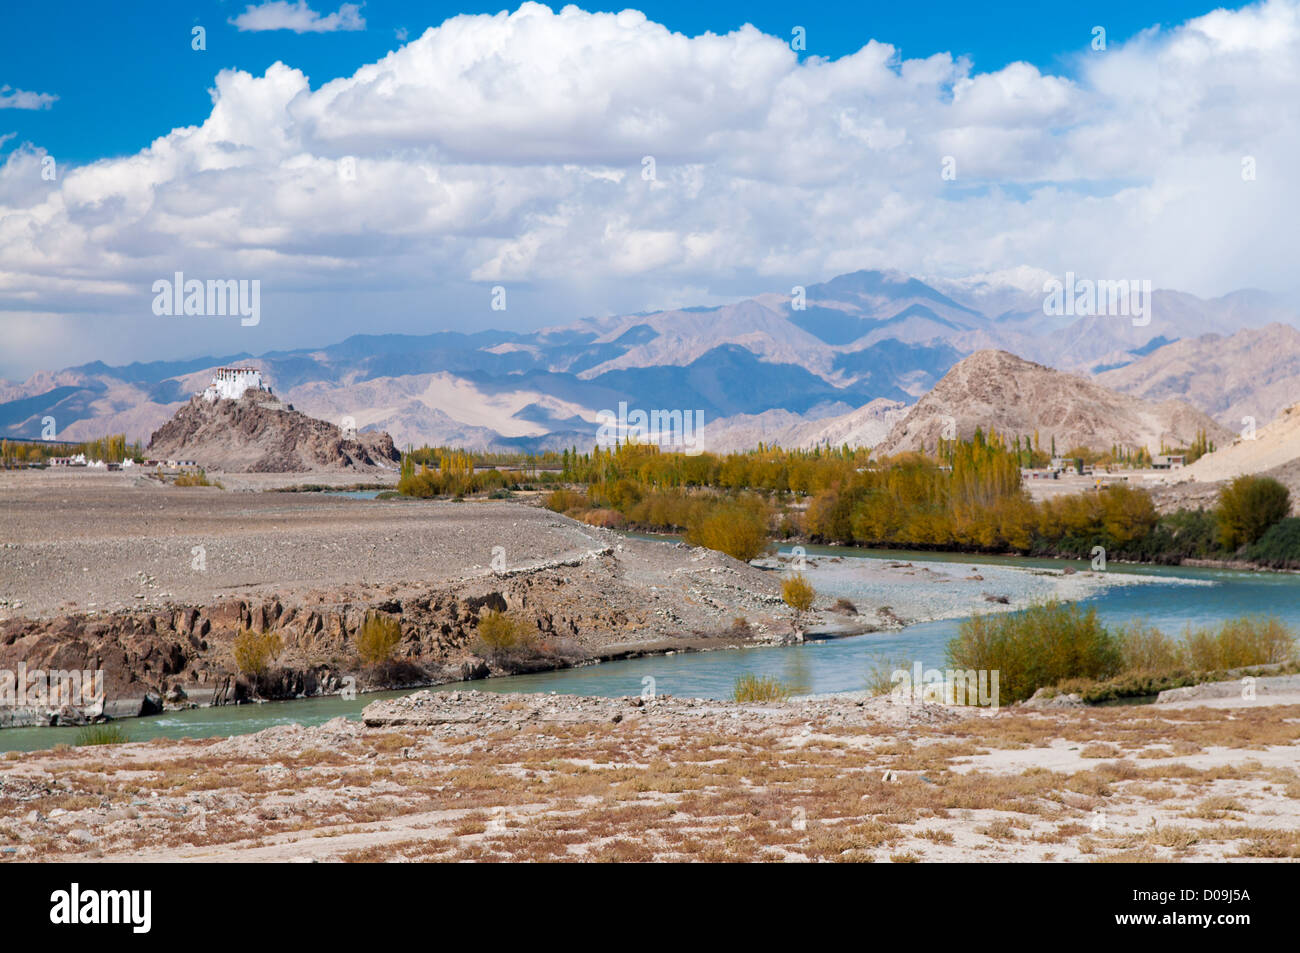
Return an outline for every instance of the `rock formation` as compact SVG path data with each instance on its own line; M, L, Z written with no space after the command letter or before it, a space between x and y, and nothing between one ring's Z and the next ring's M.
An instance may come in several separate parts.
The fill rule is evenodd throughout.
M923 449L933 451L940 437L968 439L976 429L1037 438L1042 449L1049 450L1053 439L1059 453L1080 446L1103 452L1116 445L1133 449L1145 447L1153 454L1159 453L1161 446L1186 447L1202 429L1216 445L1231 441L1232 434L1205 414L1178 400L1168 400L1157 404L1112 391L1092 381L1022 359L1005 351L983 350L959 362L899 421L876 451L879 456Z
M191 460L203 467L228 472L301 472L355 468L395 468L401 459L387 432L346 434L336 425L308 416L291 408L264 390L249 390L238 400L221 399L210 402L196 396L178 410L174 417L153 434L147 449L148 456L160 459Z

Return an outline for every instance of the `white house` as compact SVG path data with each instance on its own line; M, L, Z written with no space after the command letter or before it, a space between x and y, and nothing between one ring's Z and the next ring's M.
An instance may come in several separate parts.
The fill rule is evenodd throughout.
M222 367L215 371L210 385L201 393L204 399L211 402L221 399L237 400L249 389L256 389L264 387L260 369L249 367Z

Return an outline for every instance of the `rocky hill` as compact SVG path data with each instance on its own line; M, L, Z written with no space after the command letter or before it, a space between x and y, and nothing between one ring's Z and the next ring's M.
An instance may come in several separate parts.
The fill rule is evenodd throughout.
M197 396L181 407L173 418L152 434L147 451L151 458L192 460L205 468L229 472L302 472L356 468L396 468L401 458L388 433L366 432L350 437L334 424L307 416L262 390L248 390L240 400L218 400L211 403Z
M1262 427L1297 399L1297 381L1300 377L1300 329L1275 322L1259 329L1248 328L1231 335L1209 334L1170 343L1129 364L1097 374L1094 380L1107 387L1151 401L1180 397L1209 414L1234 431L1242 431L1247 417L1254 418L1256 427Z
M884 439L893 425L905 415L907 404L885 398L878 398L861 407L841 413L830 412L824 415L816 409L805 415L794 414L783 410L770 410L758 415L739 415L705 423L699 441L701 449L721 453L747 451L761 443L786 449L807 449L827 445L838 447L844 444L854 447L872 447Z
M1161 445L1187 446L1203 428L1214 442L1222 444L1232 440L1232 434L1201 411L1173 399L1156 404L1112 391L1092 381L1027 361L1004 351L983 350L959 362L893 428L885 441L876 448L879 455L934 448L941 436L971 437L976 428L1014 435L1037 435L1044 450L1054 442L1060 453L1081 446L1103 452L1118 444L1131 448L1145 447L1157 454Z

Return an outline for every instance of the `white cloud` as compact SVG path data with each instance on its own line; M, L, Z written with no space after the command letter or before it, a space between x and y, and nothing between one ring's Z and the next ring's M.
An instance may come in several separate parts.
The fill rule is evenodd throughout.
M51 108L53 104L59 97L53 94L32 92L13 88L7 84L0 87L0 109L42 110Z
M301 71L277 62L262 77L226 69L214 80L212 113L199 125L168 131L140 154L61 171L59 182L32 185L37 153L19 148L0 167L0 308L136 317L147 297L120 293L174 271L262 279L266 299L260 340L276 346L322 342L360 330L486 327L653 307L704 287L717 295L787 288L865 266L952 277L1022 268L1140 278L1205 295L1249 285L1300 293L1292 258L1300 196L1292 160L1300 151L1300 126L1287 121L1300 97L1300 0L1270 0L1237 12L1220 11L1093 53L1083 41L1072 76L1053 75L1021 62L983 74L961 56L903 60L893 46L875 40L840 60L797 59L785 40L747 26L725 35L682 36L634 11L602 15L526 4L513 13L454 17L355 73L313 90ZM487 290L476 283L511 284L510 313L487 311ZM1255 158L1257 180L1241 178L1244 156ZM956 180L940 177L945 155L956 160ZM484 311L467 314L460 302L482 299ZM88 325L85 341L103 340L110 333ZM646 155L655 157L655 178L641 175ZM231 348L260 346L237 336Z
M337 12L323 16L309 8L307 0L297 0L296 4L284 0L271 0L259 5L249 5L242 14L227 21L242 31L256 32L260 31L289 30L299 34L313 32L359 31L365 29L366 21L360 14L361 5L344 3Z

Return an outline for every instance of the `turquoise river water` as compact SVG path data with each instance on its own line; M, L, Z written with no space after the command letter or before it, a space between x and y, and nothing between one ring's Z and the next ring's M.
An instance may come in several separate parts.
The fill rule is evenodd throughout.
M497 692L547 692L614 697L641 694L644 677L652 677L656 693L714 698L729 697L739 674L773 675L801 694L861 690L870 669L881 660L923 660L927 666L943 666L946 645L956 632L960 619L915 624L895 631L810 641L802 645L683 653L612 662L559 671L440 686L438 692L467 688ZM1271 614L1300 629L1300 575L1175 567L1122 566L1112 563L1107 572L1150 576L1149 584L1111 587L1081 601L1096 607L1103 620L1118 623L1140 618L1174 635L1185 628L1249 614ZM352 702L333 697L189 710L121 722L130 740L223 736L246 733L285 723L317 724L341 715L355 718L368 703L403 692L360 695ZM840 569L852 571L852 559L899 559L987 566L1062 569L1063 561L892 551L807 547L808 554L846 557ZM0 731L0 750L33 750L75 741L77 728L25 728ZM1085 571L1086 562L1073 565Z

